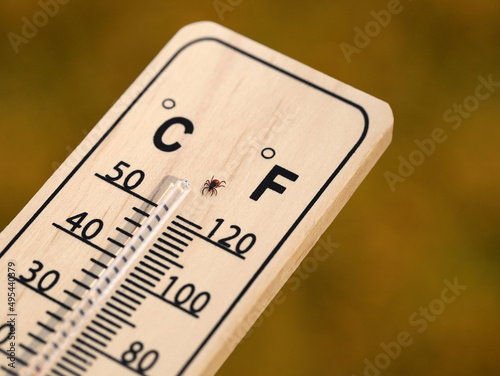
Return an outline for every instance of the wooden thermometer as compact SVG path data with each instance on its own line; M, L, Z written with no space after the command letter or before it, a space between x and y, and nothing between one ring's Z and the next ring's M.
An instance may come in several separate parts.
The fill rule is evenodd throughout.
M7 291L1 303L0 344L2 373L14 375L214 375L244 334L251 316L255 319L275 295L346 202L390 142L393 119L389 105L231 31L212 23L200 22L181 29L0 236L0 282Z

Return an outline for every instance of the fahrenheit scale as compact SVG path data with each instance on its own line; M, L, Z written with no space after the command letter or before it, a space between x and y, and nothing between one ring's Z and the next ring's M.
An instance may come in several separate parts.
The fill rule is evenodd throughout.
M1 371L13 375L205 375L215 373L247 330L248 317L257 317L304 257L390 142L393 116L387 104L213 23L201 22L181 29L9 226L0 235L0 273L10 293L8 303L2 305L0 331ZM222 182L217 194L204 188L212 176Z

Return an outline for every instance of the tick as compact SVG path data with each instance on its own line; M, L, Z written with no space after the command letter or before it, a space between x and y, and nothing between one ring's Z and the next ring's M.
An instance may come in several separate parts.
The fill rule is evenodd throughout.
M202 189L202 193L203 195L207 189L207 193L211 193L211 197L215 191L216 196L217 194L217 188L221 188L226 186L225 185L221 185L227 183L224 181L219 181L218 179L214 179L213 175L211 180L206 180L206 181Z

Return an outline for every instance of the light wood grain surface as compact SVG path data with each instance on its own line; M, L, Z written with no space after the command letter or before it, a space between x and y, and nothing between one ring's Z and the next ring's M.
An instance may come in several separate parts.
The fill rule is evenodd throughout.
M86 374L209 375L215 373L248 329L322 234L391 141L393 118L387 104L214 23L202 22L186 26L178 32L0 236L2 283L8 284L6 276L15 269L15 341L6 338L10 327L4 325L0 331L1 350L10 352L10 342L15 342L15 370L3 355L2 368L21 374L36 374L35 365L40 365L39 374ZM147 215L153 216L165 194L172 194L167 224L132 258L123 264L104 296L76 324L65 339L60 336L68 320L105 277L145 226ZM212 177L227 182L214 193L201 190ZM191 190L183 195L175 192L175 178L188 180ZM2 318L7 323L9 305L1 304Z

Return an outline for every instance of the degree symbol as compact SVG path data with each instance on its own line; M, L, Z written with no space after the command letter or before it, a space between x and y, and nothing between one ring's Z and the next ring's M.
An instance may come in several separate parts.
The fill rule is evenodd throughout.
M167 98L162 102L162 106L166 109L171 109L175 107L175 101L173 99Z
M274 149L272 148L264 148L261 153L262 157L266 159L270 159L274 157L276 153Z

